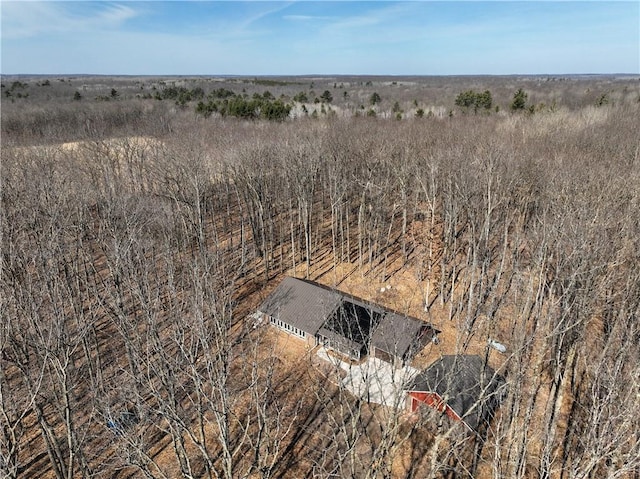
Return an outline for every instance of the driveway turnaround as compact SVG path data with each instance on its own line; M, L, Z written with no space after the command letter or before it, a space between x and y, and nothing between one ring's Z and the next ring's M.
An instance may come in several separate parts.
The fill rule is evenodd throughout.
M420 372L416 369L409 366L401 368L394 368L391 364L376 358L370 357L360 364L351 364L328 354L326 348L320 348L317 353L319 357L346 372L346 377L341 380L342 386L356 396L367 402L374 403L396 408L404 406L404 387Z

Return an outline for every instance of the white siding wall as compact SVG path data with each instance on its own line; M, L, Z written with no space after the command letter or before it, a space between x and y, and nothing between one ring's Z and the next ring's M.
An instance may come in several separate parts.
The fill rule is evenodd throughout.
M289 324L271 316L270 323L289 334L302 338L306 338L306 333L298 328L294 327Z

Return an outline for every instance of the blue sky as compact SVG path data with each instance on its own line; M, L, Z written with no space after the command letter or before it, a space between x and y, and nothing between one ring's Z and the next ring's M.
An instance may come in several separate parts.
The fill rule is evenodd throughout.
M247 1L108 1L45 1L4 1L0 2L1 28L1 73L6 74L25 73L40 74L223 75L364 74L396 75L640 73L640 4L637 0L616 2L600 1L575 2L565 1L514 2L498 1L413 1L409 2L359 1L309 1L287 2Z

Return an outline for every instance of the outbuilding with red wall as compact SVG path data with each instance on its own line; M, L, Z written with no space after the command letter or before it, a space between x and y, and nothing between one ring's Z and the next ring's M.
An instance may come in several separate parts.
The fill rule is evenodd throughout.
M506 381L499 375L478 356L474 355L449 355L441 358L419 374L412 382L407 392L407 409L412 412L418 411L421 406L425 405L445 414L454 421L462 421L471 431L477 431L481 425L489 423L506 390Z

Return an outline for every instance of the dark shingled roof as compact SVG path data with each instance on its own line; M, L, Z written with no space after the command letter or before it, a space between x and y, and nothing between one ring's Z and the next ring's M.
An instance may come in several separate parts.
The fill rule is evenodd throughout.
M412 350L423 345L423 340L430 339L439 332L428 323L389 310L351 295L331 289L315 282L290 277L286 277L257 310L314 336L319 334L350 349L362 348L371 340L372 346L405 360L417 351Z
M411 391L434 392L475 432L482 420L489 421L499 404L504 391L505 380L490 367L477 355L451 355L443 357L431 365L414 379Z
M372 345L377 349L384 351L397 357L405 359L413 353L418 352L411 349L420 348L425 344L421 341L430 340L439 332L427 323L410 317L392 312L387 312L384 316L374 333L372 337Z
M325 322L328 317L335 311L342 301L342 296L338 293L314 283L291 277L285 277L273 293L259 306L259 311L293 326L311 335L315 335Z

